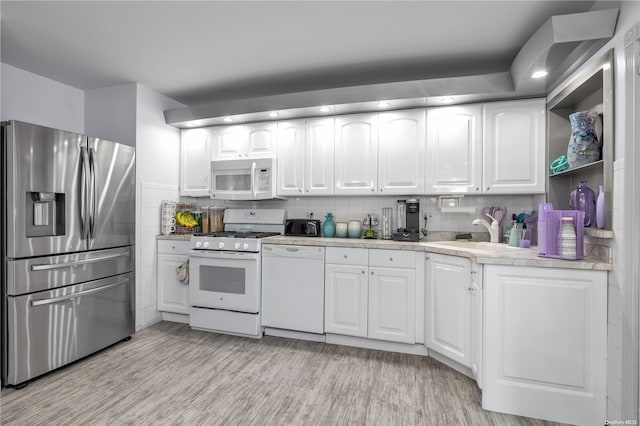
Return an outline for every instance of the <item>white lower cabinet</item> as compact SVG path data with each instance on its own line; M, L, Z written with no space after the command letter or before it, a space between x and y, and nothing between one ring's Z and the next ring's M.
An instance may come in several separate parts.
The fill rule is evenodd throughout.
M188 251L190 247L190 242L184 241L158 240L158 247L157 278L157 295L158 299L157 303L158 311L180 314L189 314L190 309L189 298L189 289L188 284L181 283L176 277L176 270L180 265L188 260Z
M485 376L481 405L484 409L565 423L584 425L603 425L606 417L607 293L607 275L605 271L598 271L488 265L484 269L485 322L484 348Z
M471 308L472 304L471 277L471 262L468 258L437 254L429 254L427 261L426 285L425 328L425 345L430 349L466 367L472 368L472 329Z
M348 249L327 247L325 273L325 332L350 336L404 343L415 343L416 303L415 252L392 250Z

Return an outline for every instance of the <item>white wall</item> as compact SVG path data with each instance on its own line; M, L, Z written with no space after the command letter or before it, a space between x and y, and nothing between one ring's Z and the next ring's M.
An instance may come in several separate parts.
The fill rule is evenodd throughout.
M136 147L136 111L137 83L127 84L85 91L85 133L89 135L102 138Z
M83 91L20 69L7 64L1 63L1 112L0 119L5 120L13 119L84 134L85 102L85 95Z
M626 418L622 412L623 403L622 380L630 373L622 370L623 335L623 302L632 285L638 285L627 281L624 275L625 260L634 261L638 258L626 259L624 251L624 225L623 220L625 208L624 177L625 167L640 167L640 164L625 163L625 127L627 119L633 119L632 114L626 110L625 64L624 51L625 44L624 39L625 33L640 20L640 2L625 1L620 3L620 12L615 35L589 62L568 79L571 79L586 67L610 49L614 49L614 130L615 144L613 193L608 195L613 197L613 221L612 226L615 236L614 240L610 242L614 255L613 269L608 275L608 318L607 367L608 371L607 384L607 420L622 420ZM599 8L611 7L605 2L600 2ZM548 95L550 99L557 94L557 90Z
M160 208L162 200L178 200L180 139L180 130L165 124L163 111L184 106L141 85L136 86L136 148L137 156L136 173L137 189L136 234L136 329L138 330L160 320L157 308L157 279L156 275L157 263L156 237L160 230Z

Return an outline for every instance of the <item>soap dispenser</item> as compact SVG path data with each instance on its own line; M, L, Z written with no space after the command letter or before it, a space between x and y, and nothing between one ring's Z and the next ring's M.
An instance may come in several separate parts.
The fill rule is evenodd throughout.
M514 214L512 217L512 227L510 231L509 236L508 244L509 246L518 247L519 243L519 232L517 224L517 216Z

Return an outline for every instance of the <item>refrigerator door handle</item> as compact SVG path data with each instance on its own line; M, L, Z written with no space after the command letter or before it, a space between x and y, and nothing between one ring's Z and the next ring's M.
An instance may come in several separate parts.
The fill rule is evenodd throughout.
M80 199L81 232L81 238L86 239L89 234L89 214L88 210L89 184L89 157L87 148L81 146L81 176Z
M113 259L121 257L129 257L129 252L124 253L120 253L103 256L87 259L69 262L50 264L39 264L31 266L31 271L38 271L51 270L84 265Z
M95 152L94 148L89 148L90 185L89 210L89 234L90 238L94 238L95 234L95 225L97 206L97 190L96 186L97 178L97 169L95 159Z
M47 299L33 300L31 302L31 306L33 307L51 304L60 302L99 292L127 283L130 279L125 279L114 283L110 284L96 288L91 289L75 293L68 295L51 298Z

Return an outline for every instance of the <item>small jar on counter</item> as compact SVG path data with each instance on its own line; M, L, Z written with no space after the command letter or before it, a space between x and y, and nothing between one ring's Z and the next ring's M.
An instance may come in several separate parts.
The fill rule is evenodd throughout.
M197 223L197 224L194 228L194 233L198 233L202 232L202 210L198 209L191 211L191 214L193 218Z

